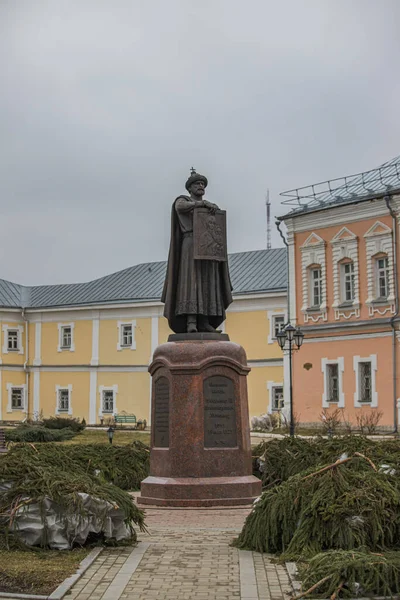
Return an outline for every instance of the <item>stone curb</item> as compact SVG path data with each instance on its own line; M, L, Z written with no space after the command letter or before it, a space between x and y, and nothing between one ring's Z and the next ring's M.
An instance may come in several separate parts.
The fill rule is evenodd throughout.
M28 600L61 600L75 583L78 581L99 555L103 551L103 547L97 547L92 550L81 562L78 567L76 573L67 578L48 596L42 595L24 594L0 592L0 598Z
M295 594L301 593L301 583L295 576L297 572L297 566L295 562L285 562L286 569L288 574L291 585ZM349 599L350 600L400 600L400 596L390 596L392 597L384 596L386 597L380 596L374 596L372 597L360 597Z

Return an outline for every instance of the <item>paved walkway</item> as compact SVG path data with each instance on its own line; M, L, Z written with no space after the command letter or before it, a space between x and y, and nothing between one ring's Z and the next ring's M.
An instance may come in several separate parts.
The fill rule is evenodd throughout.
M67 596L69 600L265 600L288 600L291 594L288 576L284 567L271 562L268 556L232 548L229 544L239 532L250 509L237 508L227 509L170 509L146 508L146 519L149 529L149 534L139 533L139 544L134 548L129 547L105 550L72 589L72 593Z

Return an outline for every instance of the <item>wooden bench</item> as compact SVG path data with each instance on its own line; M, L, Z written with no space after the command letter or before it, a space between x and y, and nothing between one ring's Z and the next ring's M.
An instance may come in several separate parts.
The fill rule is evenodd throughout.
M5 436L5 432L4 429L0 429L0 453L8 452L7 451Z
M114 420L116 425L125 423L129 424L133 424L136 425L137 421L136 416L132 414L128 414L120 413L122 414L118 414L114 415Z

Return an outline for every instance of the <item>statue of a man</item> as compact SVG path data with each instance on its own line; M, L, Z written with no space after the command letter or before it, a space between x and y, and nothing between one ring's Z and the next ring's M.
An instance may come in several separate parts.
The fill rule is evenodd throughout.
M164 315L168 320L170 328L177 333L216 332L218 327L225 319L225 311L232 301L231 287L227 261L208 260L194 259L193 231L194 211L198 208L206 208L212 214L219 210L219 206L202 199L209 181L206 177L197 173L192 169L191 175L188 179L185 186L190 196L182 195L177 198L172 207L171 226L171 240L168 261L167 273L161 301L165 303Z

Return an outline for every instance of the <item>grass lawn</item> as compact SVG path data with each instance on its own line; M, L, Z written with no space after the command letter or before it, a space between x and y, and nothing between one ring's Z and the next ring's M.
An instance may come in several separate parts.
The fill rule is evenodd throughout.
M92 548L81 548L70 551L45 550L34 552L35 551L0 550L0 591L10 593L28 593L48 595L69 576L75 573L80 563L90 552Z
M142 431L126 430L122 429L114 429L113 445L126 445L131 443L134 441L140 441L146 444L150 445L150 432ZM60 443L67 444L81 444L100 443L109 444L107 431L98 429L94 429L90 430L86 429L84 431L78 434L73 439Z

